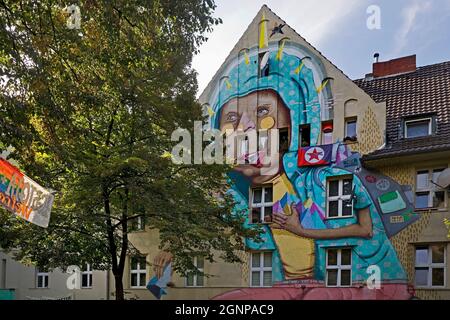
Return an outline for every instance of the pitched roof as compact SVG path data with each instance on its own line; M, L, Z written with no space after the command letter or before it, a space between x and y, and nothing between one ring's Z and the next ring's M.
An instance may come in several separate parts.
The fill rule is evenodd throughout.
M223 74L223 69L226 64L230 59L234 58L239 51L242 47L242 42L251 35L252 26L258 26L261 19L262 14L265 14L267 19L271 15L272 22L275 22L285 24L285 28L291 30L293 34L297 36L299 40L296 42L301 42L309 48L314 54L323 59L324 62L328 62L336 71L344 76L344 78L348 79L350 84L354 81L349 78L347 74L327 58L315 47L303 37L284 20L280 17L265 4L264 3L252 21L249 25L233 48L229 53L221 67L217 70L215 74L208 83L206 87L200 95L199 100L201 103L206 102L205 98L210 90L217 82L219 76ZM359 93L366 95L366 94L363 90ZM257 45L256 39L254 45Z
M442 63L420 67L413 72L369 80L361 79L353 81L377 102L386 102L386 147L365 156L366 161L382 158L413 154L446 150L450 150L450 61ZM419 115L436 115L436 132L431 136L419 138L406 139L402 137L403 118L421 116Z

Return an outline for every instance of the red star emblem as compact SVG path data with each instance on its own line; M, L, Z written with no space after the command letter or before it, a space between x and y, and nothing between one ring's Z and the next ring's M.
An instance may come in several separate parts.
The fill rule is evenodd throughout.
M306 154L310 157L309 161L314 160L320 161L322 157L321 157L323 154L323 152L318 152L316 148L313 148L315 149L311 152L310 152Z

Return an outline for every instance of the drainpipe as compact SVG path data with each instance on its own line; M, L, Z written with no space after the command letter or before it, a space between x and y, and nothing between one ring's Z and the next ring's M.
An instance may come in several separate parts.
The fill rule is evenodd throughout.
M110 300L110 272L109 267L106 273L106 300Z

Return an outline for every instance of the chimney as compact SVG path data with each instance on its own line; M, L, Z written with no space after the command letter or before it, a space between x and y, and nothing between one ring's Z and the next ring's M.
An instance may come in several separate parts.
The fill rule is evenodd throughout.
M374 56L374 63L378 63L379 61L380 54L379 53L375 53Z
M399 58L384 62L373 62L373 77L376 78L394 75L416 71L416 55L413 55L405 57ZM378 61L379 54L375 59Z

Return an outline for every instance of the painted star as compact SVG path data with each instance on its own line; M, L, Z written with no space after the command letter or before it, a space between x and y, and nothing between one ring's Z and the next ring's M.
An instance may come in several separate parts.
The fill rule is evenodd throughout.
M314 160L314 159L320 161L320 158L319 157L323 154L322 152L318 152L316 148L314 148L313 152L308 153L309 158L310 157L309 161Z

